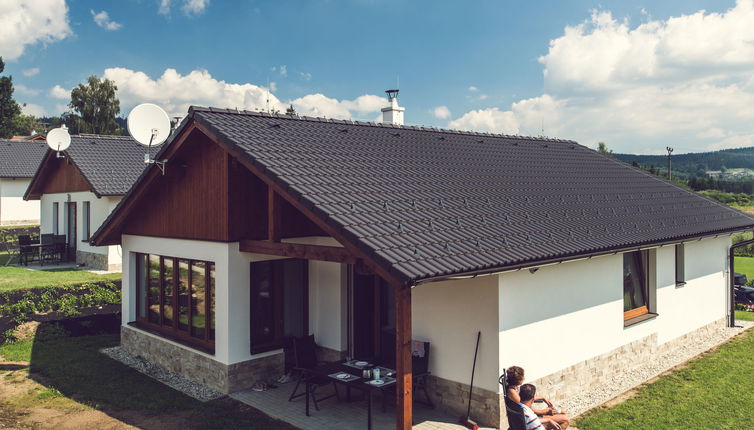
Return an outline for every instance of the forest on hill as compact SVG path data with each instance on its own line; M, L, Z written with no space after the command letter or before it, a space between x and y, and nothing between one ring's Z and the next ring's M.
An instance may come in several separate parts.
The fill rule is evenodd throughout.
M718 172L723 173L732 172L727 176L740 177L754 176L754 147L748 147L709 152L681 154L672 154L672 169L674 177L687 180L692 177L705 178L709 176L707 172ZM667 155L646 155L624 154L614 153L614 157L627 163L636 164L647 170L655 168L658 174L667 174Z

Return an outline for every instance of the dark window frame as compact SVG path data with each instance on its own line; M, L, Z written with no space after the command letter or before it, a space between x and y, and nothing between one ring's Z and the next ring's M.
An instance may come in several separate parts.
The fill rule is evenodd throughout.
M83 235L82 242L87 242L91 237L91 205L89 201L83 201L82 204L82 226L83 232L82 230Z
M285 307L283 291L284 287L282 282L275 282L275 275L278 271L271 266L285 262L296 261L301 262L302 270L302 278L304 282L303 289L303 330L305 334L309 332L309 260L289 258L280 259L250 262L249 266L250 274L253 273L254 264L270 264L270 279L273 308L273 325L274 331L272 341L266 342L257 342L253 339L254 327L254 316L253 314L255 294L254 295L253 274L249 279L250 295L250 320L249 332L250 340L250 352L252 355L283 348L285 345L284 311Z
M212 298L215 293L216 281L210 276L216 263L209 261L144 253L134 253L136 260L135 292L136 300L136 319L129 324L193 348L214 354L216 335L210 331L215 317L215 311L212 307ZM187 330L180 330L178 322L179 314L177 306L178 302L177 286L180 262L182 260L187 261L189 265L188 271L188 282L192 280L192 263L204 263L205 293L204 305L205 317L204 337L200 338L192 335L193 330L191 324L193 319L191 301L192 284L188 283L189 299L187 306L189 316ZM151 281L149 264L151 256L159 257L159 324L149 321L148 301L146 315L141 315L141 302L144 298L148 300ZM173 312L170 325L165 324L165 315L164 311L165 299L165 261L172 262L173 274L171 282ZM147 266L143 268L143 261L147 260ZM142 285L142 275L144 280L144 285Z
M640 250L638 251L634 251L624 254L623 269L625 273L625 255L628 254L632 255L632 259L638 252L641 266L642 285L641 286L644 300L644 304L628 310L625 310L623 314L624 319L624 323L638 318L642 320L647 319L642 316L651 314L650 309L650 285L649 268L650 258L648 250ZM624 286L624 295L625 293L625 284ZM624 303L624 309L625 309L625 302Z
M683 243L675 244L675 280L676 286L682 286L686 284L685 261L685 247Z
M53 202L52 205L52 233L56 235L60 234L59 231L59 202Z

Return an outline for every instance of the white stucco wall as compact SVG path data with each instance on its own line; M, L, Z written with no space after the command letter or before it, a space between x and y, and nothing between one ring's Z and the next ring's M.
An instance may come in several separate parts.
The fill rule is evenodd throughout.
M654 276L656 291L656 318L624 328L623 311L622 254L613 255L543 267L534 273L527 270L499 275L499 309L500 369L516 364L526 369L526 380L534 380L652 334L656 333L661 344L711 322L724 318L726 314L726 288L727 252L731 238L725 237L692 242L686 245L686 262L687 284L681 288L675 285L674 246L667 246L651 251L656 257L656 265L650 264L650 279Z
M40 215L39 208L39 201L27 201L23 200L23 196L31 181L31 178L0 178L0 225L9 225L23 223L38 224Z
M497 277L491 276L472 279L441 282L420 285L412 288L412 323L413 339L431 342L430 369L433 375L449 380L468 384L470 380L477 332L482 331L480 342L474 385L495 392L499 391L497 380L499 374L498 347L498 284Z
M84 225L84 215L83 202L90 201L90 234L93 235L122 198L121 196L106 196L99 198L92 192L75 192L71 193L61 193L45 194L41 196L39 213L41 233L53 233L53 202L59 203L58 221L59 229L58 234L66 234L67 216L65 202L76 202L77 230L76 244L78 250L91 253L108 255L108 264L121 264L122 252L119 245L100 247L91 246L87 241L83 241Z

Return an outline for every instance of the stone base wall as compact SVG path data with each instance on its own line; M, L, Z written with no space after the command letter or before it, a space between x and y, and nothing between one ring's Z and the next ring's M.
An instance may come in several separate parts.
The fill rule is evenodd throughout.
M76 253L76 263L84 265L86 268L100 270L109 270L108 259L107 255L77 250Z
M578 363L554 373L538 379L532 382L537 388L538 395L543 395L555 403L561 403L568 398L599 386L621 373L631 372L651 357L663 354L683 346L689 339L711 330L717 329L726 324L725 317L663 344L658 344L657 333L653 334L615 349L606 353Z
M465 416L468 407L469 385L430 375L427 381L427 390L436 409L457 417ZM472 390L471 404L471 416L479 425L499 428L501 424L501 405L504 410L503 396L499 393L476 387ZM424 390L418 390L414 386L414 395L416 399L424 400Z
M228 365L221 363L206 355L178 345L131 327L121 326L121 346L132 355L140 357L170 371L181 375L196 382L218 391L226 394L251 388L255 384L259 382L271 382L283 374L284 364L284 357L281 353L243 362Z

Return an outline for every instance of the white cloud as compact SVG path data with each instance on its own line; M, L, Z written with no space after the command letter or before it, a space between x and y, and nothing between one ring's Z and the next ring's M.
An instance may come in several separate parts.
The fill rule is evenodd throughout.
M517 102L508 107L472 111L451 122L451 126L467 128L481 127L492 132L517 124L523 134L544 134L576 139L591 146L603 140L614 150L624 152L651 152L670 144L674 144L677 153L740 145L750 139L754 113L754 17L754 0L738 0L732 8L720 13L702 11L655 21L647 14L642 14L643 23L632 26L628 19L616 20L609 11L594 11L589 19L578 25L566 27L563 34L550 42L548 52L538 60L543 64L545 95Z
M92 16L95 23L100 27L105 29L109 31L114 31L120 29L123 25L119 23L110 19L108 12L104 11L96 12L93 10L89 10Z
M475 110L468 112L459 118L449 122L449 127L457 129L499 133L506 134L517 134L519 131L519 124L514 114L509 111L500 111L497 107L480 110Z
M468 89L469 92L477 92L478 90L478 88L477 87L472 85L473 86L469 86Z
M269 83L269 88L271 92L276 92L277 90L277 83L273 81Z
M69 99L71 91L65 89L59 85L55 85L50 89L49 94L52 97L58 99Z
M300 78L305 81L310 81L312 78L312 74L308 72L299 72Z
M26 69L22 71L22 74L27 77L32 77L37 75L40 73L40 69L35 67L35 68Z
M21 110L24 115L31 115L35 117L41 117L46 115L44 108L35 104L27 103L21 106Z
M14 60L20 57L27 46L39 43L47 44L66 38L72 34L68 21L68 9L64 0L16 0L18 1L0 1L0 55L6 60Z
M450 118L451 114L450 109L446 106L437 106L433 111L434 118L435 117L441 119L446 119Z
M164 15L168 15L170 14L171 4L171 0L160 0L159 6L158 9L158 13Z
M282 77L287 77L288 72L287 71L287 66L285 65L280 65L278 69L279 73Z
M19 94L31 96L35 96L39 94L40 90L32 88L26 87L25 85L21 84L14 84L14 88Z
M322 116L345 119L370 117L387 104L384 98L374 95L363 95L351 100L340 100L320 94L312 94L283 102L274 95L275 88L268 88L250 83L230 83L215 79L207 70L195 70L185 75L181 75L174 69L166 69L160 77L154 79L143 72L120 67L105 69L103 77L114 81L117 87L122 111L126 113L135 105L145 102L152 102L161 106L172 116L185 116L189 106L193 105L252 110L266 110L269 96L269 108L283 112L291 103L300 115ZM63 88L56 86L50 93L62 94Z
M210 2L210 0L185 0L183 5L181 8L184 13L188 15L198 15L203 14Z

